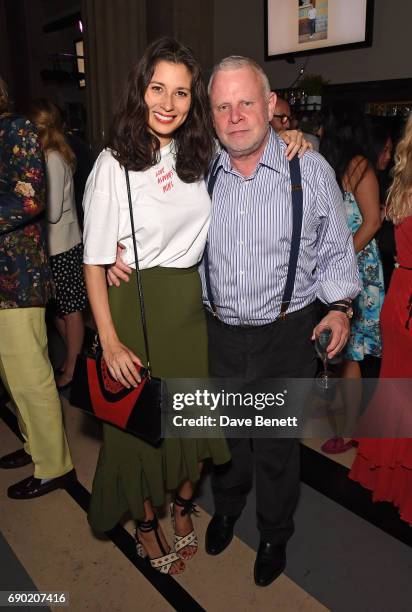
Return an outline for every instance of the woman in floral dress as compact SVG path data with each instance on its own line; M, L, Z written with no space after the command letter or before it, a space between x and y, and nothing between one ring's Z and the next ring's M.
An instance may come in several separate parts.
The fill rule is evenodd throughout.
M370 134L364 115L358 107L347 102L335 104L326 110L322 124L320 151L335 170L337 179L341 187L349 225L352 231L362 289L353 304L354 315L351 324L351 334L345 351L342 378L360 380L361 376L360 364L367 355L375 357L381 357L380 313L384 297L384 283L382 265L375 236L381 224L380 211L379 186L374 169L375 163ZM352 383L349 387L344 387L346 420L344 428L349 434L354 427L361 399L361 384ZM344 452L352 446L351 440L346 441L339 435L323 444L322 451L330 453Z

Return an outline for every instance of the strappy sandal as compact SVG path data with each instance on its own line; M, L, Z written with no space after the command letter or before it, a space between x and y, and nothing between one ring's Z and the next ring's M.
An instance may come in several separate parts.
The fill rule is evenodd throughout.
M198 513L196 506L192 501L192 499L186 500L176 493L175 496L175 501L170 504L170 511L173 529L174 531L174 550L180 558L186 561L190 560L196 553L198 549L198 539L194 529L192 529L186 536L181 536L176 533L175 518L175 506L182 508L181 512L181 516L189 515L193 514L197 515ZM186 553L182 554L185 549L186 549Z
M162 543L158 533L158 525L159 525L157 517L155 515L154 519L147 521L137 521L137 528L135 534L136 544L136 548L138 556L144 559L148 559L152 568L164 574L171 574L171 568L176 561L180 562L175 566L176 570L173 575L183 572L185 568L180 557L172 550L166 551ZM149 556L139 538L138 531L139 530L144 533L154 531L157 543L162 553L162 556L152 559Z

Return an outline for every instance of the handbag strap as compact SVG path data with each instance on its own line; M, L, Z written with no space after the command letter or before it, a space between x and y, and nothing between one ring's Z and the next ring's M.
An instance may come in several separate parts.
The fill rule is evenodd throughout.
M147 369L150 375L151 372L150 359L147 326L144 301L142 284L138 256L135 233L135 229L133 211L131 193L128 169L125 167L125 173L127 189L132 237L136 270L137 292L140 305L140 312L143 331L144 340L147 365Z
M291 183L292 203L292 234L287 277L284 291L282 299L280 313L278 318L284 319L291 300L296 276L298 258L300 246L303 212L303 195L299 157L294 157L289 163L289 167ZM217 317L217 312L213 297L211 286L208 253L208 244L206 243L204 254L204 266L207 296L213 315ZM219 163L220 156L218 156L213 164L207 184L207 187L210 198L212 199L213 191L219 171L222 167Z

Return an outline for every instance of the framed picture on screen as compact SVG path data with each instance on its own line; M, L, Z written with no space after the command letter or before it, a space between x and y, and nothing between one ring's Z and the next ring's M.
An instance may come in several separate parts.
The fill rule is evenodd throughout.
M374 0L264 0L265 32L265 60L292 58L296 56L323 53L371 46L373 38L373 22Z

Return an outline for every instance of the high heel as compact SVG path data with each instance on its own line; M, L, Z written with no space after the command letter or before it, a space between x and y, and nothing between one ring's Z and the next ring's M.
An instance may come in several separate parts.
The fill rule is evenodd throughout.
M180 558L186 561L191 559L196 553L198 549L198 539L194 527L186 536L180 536L176 533L175 518L175 506L182 508L181 512L181 516L189 515L193 514L197 515L198 513L196 506L192 501L193 498L186 500L176 493L175 496L175 501L170 504L170 511L172 524L174 532L174 550ZM186 549L186 553L182 552Z
M337 436L327 440L323 445L322 443L321 449L324 453L331 454L337 454L344 453L352 448L357 444L352 440L347 441L349 442L345 442L343 437Z
M176 570L173 575L183 572L185 568L179 556L172 550L166 551L162 543L158 533L158 526L159 524L156 515L152 520L144 521L137 521L137 528L135 532L136 546L136 550L139 557L148 559L152 568L164 574L170 574L172 566L178 561L179 563L175 565ZM154 530L156 541L162 554L162 556L154 558L150 558L139 538L138 531L139 530L144 534Z

